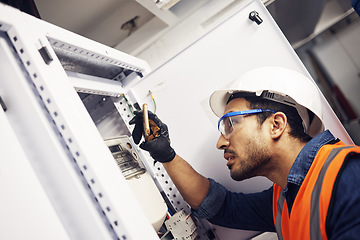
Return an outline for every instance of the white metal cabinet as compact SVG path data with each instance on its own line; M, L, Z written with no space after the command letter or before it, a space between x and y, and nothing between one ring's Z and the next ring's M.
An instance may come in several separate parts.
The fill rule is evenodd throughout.
M47 29L36 19L0 3L1 59L0 95L6 107L5 114L1 113L1 125L11 127L6 134L1 133L1 142L7 144L1 148L11 149L20 145L24 153L12 154L9 150L1 153L1 166L6 166L21 154L23 164L16 166L26 171L30 164L38 179L26 179L31 172L22 175L18 169L9 166L7 174L15 176L13 181L27 181L27 188L30 195L28 202L24 207L16 206L17 202L28 201L15 194L6 196L4 204L10 202L14 204L10 206L2 205L1 210L6 212L0 216L0 224L10 228L0 228L0 238L13 239L68 239L158 239L157 235L145 216L96 128L50 44L51 26ZM103 60L97 60L96 64L103 62L113 62L108 66L120 66L140 72L146 68L146 64L139 60L75 35L60 31L53 45L59 44L59 48L68 48L66 41L75 42L77 47L76 54L85 65L95 61L96 57ZM90 83L87 90L99 93L106 92L110 95L120 87L119 81L114 88L100 89ZM12 183L5 184L8 175L1 174L1 181L6 188L14 187ZM31 211L22 211L23 208L35 208ZM47 226L51 232L42 231ZM61 37L69 38L61 43ZM89 54L93 48L96 53ZM14 137L19 142L13 141ZM5 193L12 192L8 189Z

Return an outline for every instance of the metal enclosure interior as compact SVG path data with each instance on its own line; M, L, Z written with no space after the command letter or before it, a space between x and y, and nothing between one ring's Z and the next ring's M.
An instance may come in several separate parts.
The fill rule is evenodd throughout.
M0 237L16 236L20 238L31 237L39 239L159 239L146 217L105 143L104 139L122 135L130 136L131 128L129 122L137 105L148 104L151 111L155 107L149 92L153 92L156 102L157 115L169 126L173 148L202 174L215 179L233 191L253 192L263 190L272 184L264 178L255 178L238 183L230 179L221 152L214 148L218 137L216 121L208 105L208 98L214 90L225 87L243 72L256 67L270 65L281 66L297 70L310 78L309 74L265 8L260 1L244 1L242 9L162 66L151 73L146 62L34 18L4 5L0 5L0 95L5 107L0 108L1 150L5 157L0 161L1 188L5 190L4 204L0 208L0 220L4 230L0 230ZM174 211L185 210L188 214L190 210L160 163L155 164L147 153L137 149L144 165L153 178L158 188ZM211 225L204 221L196 221L200 239L209 239L205 232L211 228L218 239L246 239L259 233L247 231L233 230ZM325 127L348 144L351 140L323 96ZM24 232L15 230L21 217L30 224ZM249 19L249 13L255 10L263 21L259 24ZM49 230L44 232L41 226L46 224ZM37 216L37 223L31 220L32 216ZM268 44L262 43L265 37ZM27 202L19 201L26 197ZM1 169L7 169L8 175Z

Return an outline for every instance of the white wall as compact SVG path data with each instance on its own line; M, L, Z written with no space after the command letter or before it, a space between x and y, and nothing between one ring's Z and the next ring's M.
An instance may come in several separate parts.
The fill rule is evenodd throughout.
M348 27L334 34L331 38L319 45L317 45L312 49L315 55L327 72L333 83L337 85L346 97L354 111L355 111L358 117L360 116L360 53L360 24L353 24Z
M156 69L170 59L186 48L205 34L215 26L232 15L250 1L248 0L223 0L221 1L209 1L195 12L175 26L171 28L144 50L138 53L137 50L128 53L147 61L152 69ZM126 52L126 48L122 50Z
M360 93L360 49L359 45L360 41L360 17L355 13L348 17L348 21L344 20L337 25L333 26L331 31L326 31L302 47L296 50L299 56L311 74L314 80L320 83L320 87L335 111L338 115L354 142L359 145L360 143ZM350 121L347 115L343 103L336 101L336 96L333 91L332 84L335 84L346 98L350 106L358 117ZM320 79L315 70L316 67L320 67L324 72L329 83L327 86ZM316 61L318 66L314 66L307 52L311 52Z

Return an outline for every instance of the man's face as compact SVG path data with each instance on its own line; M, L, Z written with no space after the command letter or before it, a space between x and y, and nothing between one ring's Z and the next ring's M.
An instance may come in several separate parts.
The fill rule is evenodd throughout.
M256 176L264 176L268 164L270 160L270 153L267 142L267 126L266 121L260 126L257 120L256 114L246 115L242 124L241 127L234 130L228 140L222 134L217 143L217 148L224 151L224 157L227 161L227 165L230 171L230 174L233 179L239 181ZM246 99L241 98L236 98L229 102L226 107L224 114L237 111L249 110Z

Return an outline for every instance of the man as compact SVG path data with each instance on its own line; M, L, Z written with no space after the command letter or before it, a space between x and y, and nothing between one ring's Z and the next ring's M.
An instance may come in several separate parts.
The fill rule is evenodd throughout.
M360 187L360 146L346 146L328 131L323 131L322 113L320 95L314 83L295 71L276 67L266 67L253 70L245 74L236 81L234 89L215 91L210 98L210 105L215 114L220 117L218 125L221 135L217 143L217 148L223 151L232 179L239 181L256 176L264 176L275 183L271 188L260 193L246 194L229 192L220 184L199 174L171 148L167 127L154 114L150 114L150 125L160 127L159 132L154 131L154 139L141 143L140 148L149 151L155 161L162 162L169 175L184 198L192 208L195 216L207 219L214 224L239 229L263 231L276 231L280 239L357 239L360 232ZM136 124L133 133L135 143L139 143L142 136L142 115L140 111L131 122Z

